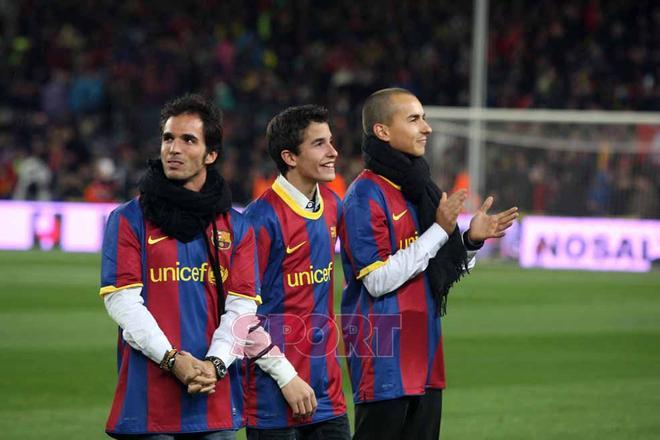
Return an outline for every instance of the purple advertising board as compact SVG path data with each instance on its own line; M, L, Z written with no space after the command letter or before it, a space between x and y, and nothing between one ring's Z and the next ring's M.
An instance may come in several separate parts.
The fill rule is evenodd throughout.
M7 250L27 250L35 248L45 250L57 248L70 252L96 252L101 249L104 227L107 217L118 204L101 204L58 202L34 202L0 201L0 249Z
M612 271L649 271L653 260L660 259L660 220L646 220L526 216L520 224L515 223L503 239L488 241L486 246L479 252L479 259L489 257L518 258L521 266L554 269L570 269ZM84 203L0 201L0 250L59 249L69 252L97 252L101 250L104 227L107 217L118 204L96 204ZM471 215L462 214L457 221L463 230L468 227Z
M519 253L519 259L521 267L534 267L554 269L570 269L600 271L626 271L641 272L650 270L653 260L660 259L660 221L655 220L551 217L537 216L528 216L523 219Z

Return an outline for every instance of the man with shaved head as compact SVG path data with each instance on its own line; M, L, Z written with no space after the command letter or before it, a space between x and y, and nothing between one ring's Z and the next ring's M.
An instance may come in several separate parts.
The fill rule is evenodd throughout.
M457 225L457 218L467 197L467 190L462 190L450 195L440 190L431 179L429 167L423 157L431 127L427 122L422 104L411 92L397 87L377 91L366 99L363 109L363 150L366 168L351 185L344 201L344 215L340 228L344 271L347 283L342 298L342 327L356 407L355 439L438 439L440 431L442 396L445 380L440 317L445 314L448 293L452 285L475 264L475 254L486 239L503 236L517 216L517 207L490 216L487 212L494 200L489 196L472 218L469 229L462 234Z

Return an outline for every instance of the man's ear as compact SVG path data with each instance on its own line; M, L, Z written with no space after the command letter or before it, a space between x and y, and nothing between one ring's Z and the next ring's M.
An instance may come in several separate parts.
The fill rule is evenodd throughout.
M215 162L218 156L218 155L217 151L214 150L206 154L205 159L205 165L209 165Z
M379 139L383 141L388 142L390 141L390 138L389 129L387 125L380 123L375 123L373 126L373 132L375 136Z
M290 167L290 168L294 168L297 164L297 157L294 153L289 150L282 150L280 154L282 159L286 165Z

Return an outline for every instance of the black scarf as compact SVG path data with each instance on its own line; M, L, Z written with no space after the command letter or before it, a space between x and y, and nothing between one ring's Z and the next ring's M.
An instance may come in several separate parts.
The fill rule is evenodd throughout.
M218 235L215 219L218 214L228 212L231 207L231 195L229 187L215 168L207 166L206 173L206 181L199 192L189 190L183 187L182 183L168 179L164 173L162 163L159 159L148 161L148 168L140 183L140 202L143 209L145 218L155 224L167 235L185 243L191 241L202 231L215 279L218 298L218 308L219 318L224 312L224 293L219 265ZM212 240L215 252L211 252L211 247L205 230L210 222L213 228L213 235L216 239Z
M206 181L199 192L192 191L183 187L181 183L169 179L165 176L161 160L149 160L148 169L140 183L140 201L146 218L157 226L166 234L182 242L189 242L209 225L218 214L227 212L231 207L231 196L229 188L220 174L212 167L208 167Z
M429 166L423 157L416 157L402 153L374 136L366 136L362 147L367 168L401 186L404 197L412 202L418 209L419 222L422 232L427 230L435 221L435 214L441 198L441 191L431 179ZM430 259L426 272L429 277L431 291L435 298L438 311L442 317L446 312L447 296L451 287L467 270L467 254L458 225L450 235L448 242L443 245L434 257Z

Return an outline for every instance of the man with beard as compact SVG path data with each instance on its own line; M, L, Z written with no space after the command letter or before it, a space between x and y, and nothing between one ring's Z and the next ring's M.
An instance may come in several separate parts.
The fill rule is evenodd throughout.
M254 329L254 314L260 301L253 228L233 209L227 184L213 166L221 153L223 128L220 110L198 95L187 95L166 104L161 113L161 142L160 159L151 161L140 186L140 196L114 210L108 220L102 252L101 294L109 313L121 329L118 345L119 378L106 430L113 437L172 439L185 437L210 440L235 438L235 431L244 424L240 363L233 360L241 357L251 330L266 347L264 351L250 347L260 358L256 362L277 379L284 374L290 379L283 391L294 405L312 391L295 373L284 357L268 349L270 344L263 330Z
M442 405L442 392L445 382L440 316L445 313L448 290L466 271L474 266L474 255L487 238L501 237L517 216L517 207L495 215L486 214L494 199L489 196L473 217L468 230L462 235L456 223L468 193L463 189L449 196L438 189L431 179L429 167L422 157L431 128L426 121L423 106L413 94L403 89L385 89L372 94L363 106L364 155L366 168L351 185L344 200L344 217L340 227L344 271L347 282L342 299L342 326L356 406L355 439L438 439Z

